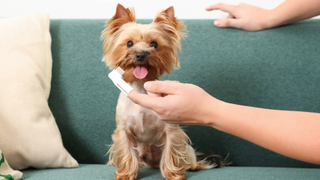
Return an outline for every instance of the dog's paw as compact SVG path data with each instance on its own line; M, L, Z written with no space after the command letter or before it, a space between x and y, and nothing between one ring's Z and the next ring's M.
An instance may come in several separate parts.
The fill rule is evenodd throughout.
M186 178L187 177L183 174L184 175L173 174L171 174L167 176L166 179L167 180L185 180Z
M117 180L135 180L137 177L137 175L116 175L115 178Z

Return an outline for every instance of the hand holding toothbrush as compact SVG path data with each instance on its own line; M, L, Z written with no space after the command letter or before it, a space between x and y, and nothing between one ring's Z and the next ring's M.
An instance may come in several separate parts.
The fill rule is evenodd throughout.
M145 83L144 87L148 91L148 95L144 94L140 94L133 90L127 95L132 101L143 106L154 110L160 119L170 123L174 123L188 125L199 125L210 126L221 131L237 136L263 147L278 153L292 158L311 163L320 164L320 139L315 137L320 137L320 113L315 113L294 111L290 111L267 109L233 104L221 101L211 96L198 86L169 81L153 81Z
M160 119L169 123L189 125L205 125L210 126L210 118L205 117L207 111L211 110L207 108L212 108L217 106L220 102L211 96L199 87L191 84L186 84L180 83L176 81L152 81L144 84L144 88L148 91L148 95L144 94L140 94L135 91L131 91L128 96L133 102L154 110L157 114ZM215 99L212 101L207 101L210 99Z

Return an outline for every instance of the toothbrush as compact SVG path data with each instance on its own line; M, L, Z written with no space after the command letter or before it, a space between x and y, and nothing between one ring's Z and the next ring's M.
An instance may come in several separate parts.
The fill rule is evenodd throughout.
M108 76L119 89L127 96L128 96L129 92L134 89L122 79L122 75L124 74L124 70L120 67L118 67L118 68L112 71L108 74Z

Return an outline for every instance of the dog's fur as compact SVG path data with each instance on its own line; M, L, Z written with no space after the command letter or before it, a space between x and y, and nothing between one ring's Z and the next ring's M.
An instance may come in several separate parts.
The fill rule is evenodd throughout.
M205 160L197 161L196 153L190 145L190 139L182 129L177 124L168 124L158 119L154 111L135 104L122 93L121 93L118 100L118 104L116 108L116 118L117 128L112 136L114 142L109 151L109 160L108 165L115 165L118 169L114 178L118 180L127 179L133 180L137 178L138 168L141 167L160 168L163 177L169 180L178 180L185 179L185 171L190 170L207 169L215 167L215 164L210 164ZM180 40L185 37L185 27L183 23L175 18L173 6L158 13L156 17L151 24L145 25L136 23L134 9L124 8L122 5L118 4L115 16L106 22L106 27L101 37L104 41L104 55L103 60L111 69L120 67L124 70L123 79L131 85L134 89L140 93L147 93L143 87L144 82L151 80L157 80L165 73L171 73L171 71L179 66L178 55L181 45ZM145 78L139 79L133 75L134 70L136 66L143 66L148 69L148 73ZM143 51L146 55L145 61L137 61L136 54ZM156 48L149 45L153 42L156 42L158 46ZM133 41L133 46L129 47L126 43Z

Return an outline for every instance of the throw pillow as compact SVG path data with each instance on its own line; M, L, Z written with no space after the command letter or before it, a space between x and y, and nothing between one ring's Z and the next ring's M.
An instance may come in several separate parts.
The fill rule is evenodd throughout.
M51 52L51 38L49 30L50 21L48 15L35 15L31 16L0 19L0 146L10 166L14 169L24 169L28 167L43 168L74 167L78 167L77 161L67 152L62 143L62 139L57 125L48 105L47 101L49 96L51 84L52 61Z

